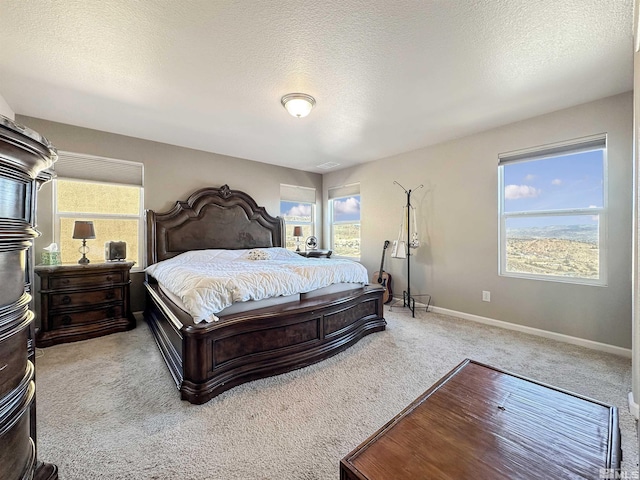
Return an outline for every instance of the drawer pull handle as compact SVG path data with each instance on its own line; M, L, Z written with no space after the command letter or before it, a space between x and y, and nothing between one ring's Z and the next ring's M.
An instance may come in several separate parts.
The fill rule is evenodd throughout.
M62 317L61 321L63 325L70 325L72 321L72 318L68 315L66 315Z
M67 305L71 303L71 297L70 297L67 295L65 295L62 299L62 303L65 305Z
M106 277L107 281L111 281L112 280L112 276L110 275L109 275Z
M69 284L70 282L70 280L68 279L63 279L62 282L64 284Z
M115 310L114 308L110 308L106 310L108 311L106 312L108 317L114 317L115 315Z
M109 291L106 295L106 299L109 300L114 299L115 297L115 292L113 291Z
M0 368L0 371L5 370L3 369L7 368L8 364L5 364L4 366Z

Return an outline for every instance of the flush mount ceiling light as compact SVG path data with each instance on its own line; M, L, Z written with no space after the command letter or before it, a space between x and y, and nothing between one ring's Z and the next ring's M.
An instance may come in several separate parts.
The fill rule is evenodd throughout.
M281 102L285 109L293 116L299 118L306 117L315 105L316 101L312 96L302 93L291 93L285 95L281 98Z

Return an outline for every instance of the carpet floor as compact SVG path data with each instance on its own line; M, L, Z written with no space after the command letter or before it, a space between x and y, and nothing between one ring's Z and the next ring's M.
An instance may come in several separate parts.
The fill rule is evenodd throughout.
M179 399L175 386L148 329L142 321L133 331L38 350L37 381L38 458L58 465L61 480L126 479L321 480L339 479L339 460L467 357L619 407L623 454L623 470L637 476L638 466L636 423L628 411L627 398L631 383L631 360L559 342L437 314L417 311L414 319L406 309L385 310L388 330L367 336L351 348L323 362L293 372L244 384L220 395L204 405L192 405Z

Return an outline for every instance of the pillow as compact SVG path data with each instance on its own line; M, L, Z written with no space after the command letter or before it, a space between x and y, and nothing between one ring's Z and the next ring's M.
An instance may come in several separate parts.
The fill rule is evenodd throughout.
M251 250L246 254L246 258L250 260L266 260L270 259L270 255L267 251L263 250L253 249L255 250Z

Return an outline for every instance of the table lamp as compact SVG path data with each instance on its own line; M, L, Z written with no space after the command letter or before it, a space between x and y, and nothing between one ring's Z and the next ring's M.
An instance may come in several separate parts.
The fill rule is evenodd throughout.
M300 252L300 239L303 235L301 226L294 226L293 236L296 237L296 252Z
M73 235L72 239L82 239L82 245L78 250L82 255L78 262L80 264L89 264L90 260L85 256L89 251L89 247L86 246L86 239L95 239L95 233L94 226L92 221L75 221Z

